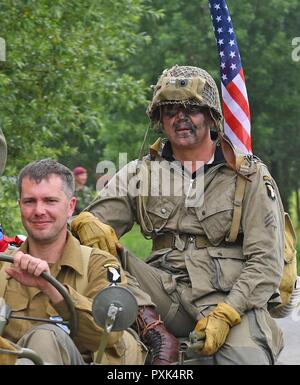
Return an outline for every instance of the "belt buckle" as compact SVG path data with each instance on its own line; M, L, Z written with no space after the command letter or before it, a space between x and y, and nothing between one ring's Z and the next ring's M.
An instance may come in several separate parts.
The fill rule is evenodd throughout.
M187 249L190 244L193 243L195 247L196 245L196 239L195 235L190 234L186 234L185 237L185 249Z

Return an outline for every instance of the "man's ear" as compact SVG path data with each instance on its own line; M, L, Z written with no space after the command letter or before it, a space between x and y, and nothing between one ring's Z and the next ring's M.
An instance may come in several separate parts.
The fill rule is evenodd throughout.
M69 217L71 217L72 216L76 206L77 198L74 196L70 199L69 204Z
M205 117L207 121L209 126L210 126L210 129L215 128L216 128L216 122L212 112L209 108L208 110L205 110Z

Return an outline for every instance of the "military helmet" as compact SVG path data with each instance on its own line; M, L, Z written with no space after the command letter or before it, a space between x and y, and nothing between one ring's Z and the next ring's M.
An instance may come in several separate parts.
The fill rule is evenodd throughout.
M147 109L147 113L153 125L159 123L160 119L160 109L157 107L168 104L190 104L197 105L209 108L214 119L220 122L222 119L222 113L218 89L214 80L206 71L200 68L191 66L180 66L176 65L169 69L164 70L157 83L154 87L153 97Z

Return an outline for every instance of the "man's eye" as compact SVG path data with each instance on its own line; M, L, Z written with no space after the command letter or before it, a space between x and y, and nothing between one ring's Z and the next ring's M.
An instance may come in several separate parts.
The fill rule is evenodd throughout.
M197 106L190 106L187 108L187 112L193 114L201 112L200 108Z
M168 116L172 116L176 114L178 109L178 107L176 106L165 106L164 113Z
M44 201L46 204L53 204L57 202L58 200L55 198L45 198Z

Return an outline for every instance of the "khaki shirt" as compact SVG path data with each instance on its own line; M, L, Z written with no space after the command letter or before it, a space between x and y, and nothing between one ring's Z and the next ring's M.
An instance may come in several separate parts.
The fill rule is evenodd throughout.
M0 177L2 173L3 173L6 161L7 155L7 148L5 138L1 129L0 127Z
M98 349L103 331L94 321L92 314L92 301L96 294L102 289L108 286L107 273L107 269L103 266L110 263L119 265L118 260L113 256L98 249L92 249L88 267L88 283L84 293L81 294L76 291L76 276L83 274L83 266L81 250L79 241L68 232L67 241L63 253L60 259L50 267L51 274L62 283L67 288L75 306L78 318L78 333L74 340L75 343L81 353L93 352ZM9 277L4 296L5 301L9 304L12 310L15 314L46 318L59 315L66 320L68 319L68 311L66 305L63 301L55 305L51 304L47 296L38 289L24 286L14 279ZM37 325L37 322L11 319L5 329L4 337L14 342L18 340L33 326ZM109 345L113 345L121 335L120 331L112 333L109 341ZM26 253L28 252L28 245L26 240L21 246L20 250ZM122 283L127 282L122 271L122 273Z
M242 218L239 232L244 236L242 244L225 244L225 239L229 232L232 221L237 174L223 162L211 166L204 175L199 173L194 180L187 172L183 173L181 165L161 158L161 151L144 162L142 166L136 161L131 162L121 169L87 209L104 222L112 226L116 231L119 237L130 230L135 222L139 223L143 234L154 239L158 234L174 233L175 243L174 248L158 250L152 253L147 260L149 264L169 273L163 283L165 290L169 293L176 289L186 309L192 306L190 313L196 318L205 307L224 301L231 305L241 314L251 309L265 307L269 299L278 290L283 268L283 224L282 205L276 184L272 181L276 198L270 197L265 181L272 179L266 167L259 161L250 160L246 173L250 180L246 185L242 209ZM193 239L187 236L205 234L212 246L197 249ZM197 191L203 191L204 195L198 194L199 204L189 207L186 203L187 197L193 198ZM137 196L139 191L143 194L147 191L152 191L152 196L145 197L142 206ZM173 187L169 193L166 189L168 184L166 177L169 173ZM159 161L161 170L151 167L155 160ZM185 186L184 194L180 193L181 186ZM164 188L164 195L157 194ZM152 170L147 176L145 169ZM165 176L159 180L159 174ZM144 184L148 184L143 192Z

